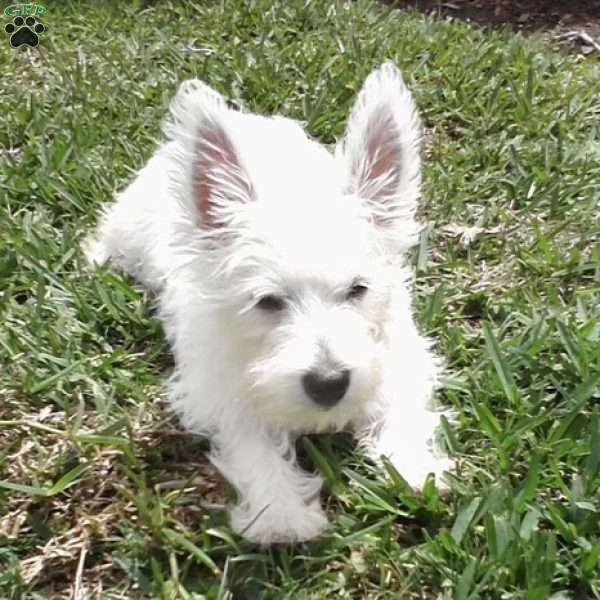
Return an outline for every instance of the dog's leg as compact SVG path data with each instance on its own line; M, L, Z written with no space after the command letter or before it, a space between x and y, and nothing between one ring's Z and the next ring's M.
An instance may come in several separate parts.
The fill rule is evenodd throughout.
M421 489L430 473L435 475L438 489L445 490L449 483L443 478L443 474L454 469L454 462L444 454L436 442L442 413L423 408L410 410L410 415L404 414L400 406L391 402L384 407L379 421L374 423L366 430L362 440L369 454L377 461L383 456L388 458L399 473L414 489Z
M446 489L448 482L442 477L445 472L453 470L455 462L447 456L437 443L440 435L439 428L443 414L451 419L451 411L436 410L432 405L433 392L439 375L439 365L428 349L426 341L418 335L410 322L403 324L404 333L403 344L394 347L383 362L383 378L378 401L372 404L361 421L355 424L361 444L373 459L378 460L385 455L398 471L413 488L421 489L430 473L434 474L439 489Z
M262 544L303 541L317 536L327 527L327 519L320 505L319 494L322 483L321 478L302 471L295 462L295 453L293 443L286 433L273 434L250 422L242 424L238 422L233 430L228 422L226 431L222 431L211 440L215 449L210 458L237 490L239 497L237 505L231 510L232 528L249 540Z

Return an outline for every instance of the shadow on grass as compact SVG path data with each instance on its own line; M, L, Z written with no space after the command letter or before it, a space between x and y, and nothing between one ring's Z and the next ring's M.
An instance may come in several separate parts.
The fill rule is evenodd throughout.
M386 3L396 8L413 8L426 13L433 13L441 16L455 18L487 27L507 27L515 31L545 31L557 29L559 31L582 30L597 40L600 38L600 12L597 0L528 0L524 2L519 0L393 0Z

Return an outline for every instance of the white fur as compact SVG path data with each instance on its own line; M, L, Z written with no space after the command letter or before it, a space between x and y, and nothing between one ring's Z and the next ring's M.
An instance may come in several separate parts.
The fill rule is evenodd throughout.
M211 437L211 459L238 491L239 500L231 512L232 527L250 540L265 543L307 540L321 533L328 523L319 502L320 478L302 471L295 462L294 439L300 433L353 427L363 447L376 459L385 454L413 487L420 487L430 472L439 476L453 464L436 450L433 438L441 415L429 406L440 366L412 320L409 279L403 258L419 232L414 217L420 190L420 124L413 100L394 64L386 63L368 77L351 114L347 133L333 154L307 137L299 125L283 117L266 117L229 110L220 95L198 80L184 82L176 95L165 128L167 139L131 184L104 213L96 232L86 241L86 254L93 263L110 262L159 294L160 313L175 355L176 369L169 386L170 401L188 429ZM306 393L301 378L308 372L337 373L350 370L350 384L343 398L329 410L318 405ZM267 310L256 304L266 294L284 299L283 309ZM369 288L362 297L352 299L345 296L356 281Z

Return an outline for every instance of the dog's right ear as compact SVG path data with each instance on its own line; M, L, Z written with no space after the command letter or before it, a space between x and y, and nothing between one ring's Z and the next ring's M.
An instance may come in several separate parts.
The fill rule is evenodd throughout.
M181 85L176 96L171 104L171 120L167 123L166 132L170 138L180 140L185 148L183 160L185 164L186 176L186 195L191 201L200 226L208 229L217 228L227 224L230 215L234 214L236 202L250 202L254 197L254 190L228 127L230 112L223 97L200 80L188 80Z

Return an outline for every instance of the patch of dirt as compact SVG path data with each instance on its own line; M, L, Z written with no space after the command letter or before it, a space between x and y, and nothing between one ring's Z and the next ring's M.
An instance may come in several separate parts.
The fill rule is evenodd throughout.
M392 0L388 3L397 8L415 8L420 11L463 20L485 26L498 27L507 26L516 31L548 31L556 38L568 44L575 50L588 55L600 55L600 0Z

